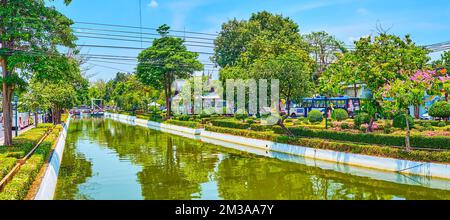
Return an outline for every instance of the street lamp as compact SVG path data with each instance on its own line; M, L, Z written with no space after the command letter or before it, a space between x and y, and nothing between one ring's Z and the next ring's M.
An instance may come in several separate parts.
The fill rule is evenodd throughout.
M18 134L19 127L18 122L18 96L16 95L13 96L13 100L14 104L13 105L15 109L15 125L16 123L15 135L17 138Z

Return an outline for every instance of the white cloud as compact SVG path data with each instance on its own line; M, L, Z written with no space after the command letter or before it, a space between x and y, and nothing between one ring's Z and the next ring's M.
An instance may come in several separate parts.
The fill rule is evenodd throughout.
M154 8L158 7L158 4L156 0L151 0L150 4L149 2L149 7Z

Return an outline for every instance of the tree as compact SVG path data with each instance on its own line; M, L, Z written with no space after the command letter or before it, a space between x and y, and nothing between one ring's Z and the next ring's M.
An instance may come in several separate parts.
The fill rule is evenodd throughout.
M0 0L0 61L2 72L2 85L4 124L4 144L8 146L12 144L12 125L11 117L12 113L11 100L13 92L17 85L26 78L30 78L30 75L37 75L37 78L48 78L50 73L59 72L53 70L62 67L59 65L54 66L61 57L57 53L57 46L74 47L74 43L75 37L72 33L70 26L73 22L69 19L60 13L53 7L45 6L46 2L42 0L16 1L7 0ZM63 0L66 5L70 3L70 0Z
M307 47L300 34L298 25L290 18L272 14L266 11L252 14L248 21L240 21L233 19L222 25L222 29L215 41L215 54L212 58L220 67L241 66L246 66L251 65L256 59L267 57L267 55L277 55L282 54L289 50L296 49L306 49Z
M167 110L167 116L170 117L172 113L171 110L172 86L175 79L182 79L190 77L194 71L202 70L203 66L198 60L198 53L192 52L187 50L186 46L183 45L184 40L179 38L167 36L169 32L169 28L167 25L163 25L157 29L162 38L154 40L152 46L146 49L139 54L136 74L141 82L158 89L163 89L165 94L165 102Z
M380 89L384 87L386 83L395 81L397 79L402 80L406 80L407 75L401 73L405 71L413 71L424 68L429 60L428 51L422 47L416 46L408 34L403 40L397 36L382 33L375 37L365 37L355 42L355 50L350 53L345 53L342 59L352 60L352 72L357 75L348 78L352 80L357 79L367 87L372 92L366 99L364 108L370 115L371 119L368 127L368 131L373 131L372 127L377 113L384 112L380 102L382 102L376 94ZM342 86L342 82L333 79L333 86ZM347 78L345 70L339 79ZM329 73L324 77L330 77ZM321 80L326 81L326 78Z
M450 70L450 51L446 51L442 54L440 59L435 61L432 63L432 67L437 70L438 70L438 77L443 77L443 75L446 75ZM448 103L449 99L450 87L450 82L447 81L446 83L443 83L439 86L441 86L441 91L445 93L445 99Z
M287 115L290 116L290 107L293 101L299 101L303 98L312 94L313 83L311 79L312 77L314 63L305 51L299 50L283 54L275 57L271 57L257 60L252 66L252 78L257 79L280 79L279 84L279 90L281 97L286 100Z
M330 36L327 32L321 31L319 32L313 32L304 36L305 41L309 43L309 51L313 58L316 62L316 68L314 76L314 79L319 79L322 74L326 69L329 64L338 59L338 54L342 53L347 52L347 50L344 45L344 43L338 40L334 36Z
M405 115L406 130L405 143L406 149L410 151L410 123L408 117L409 115L408 110L410 106L418 103L418 99L422 101L426 91L432 90L435 83L435 77L436 71L420 70L418 71L401 71L400 73L403 77L388 81L381 90L374 92L380 101L382 107L389 111L392 115L401 114Z

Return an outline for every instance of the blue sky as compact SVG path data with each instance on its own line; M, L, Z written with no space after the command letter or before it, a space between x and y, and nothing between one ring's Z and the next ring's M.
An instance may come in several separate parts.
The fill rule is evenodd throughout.
M323 30L335 36L347 44L360 37L376 33L376 27L377 23L389 29L391 33L398 35L410 34L417 44L422 45L450 41L450 1L444 0L427 1L423 0L318 0L314 1L310 0L212 0L141 0L142 14L142 26L147 27L157 27L164 23L171 26L173 30L183 30L215 34L220 31L221 24L232 18L248 19L251 13L265 10L287 16L299 24L301 34ZM75 0L68 6L63 6L62 1L54 3L59 10L70 18L77 22L90 22L136 26L140 26L139 5L139 0ZM120 70L132 72L134 68L132 64L115 64L96 61L90 61L88 74L92 75L91 80L113 78L116 72ZM83 47L81 53L90 54L105 54L125 56L136 56L139 51L134 50L95 48L89 48ZM99 39L80 38L78 44L116 45L134 47L141 47L141 42L127 42ZM206 63L212 48L198 47L188 47L192 50L206 53L199 58ZM87 31L75 28L106 28L102 27L83 24L76 24L74 28L80 32ZM181 36L210 38L213 36L177 33L173 33ZM131 31L140 31L135 29L108 28L109 29ZM143 47L147 47L151 43L143 43ZM432 54L433 59L440 54ZM207 70L212 70L212 66L207 66ZM150 29L145 31L155 33Z

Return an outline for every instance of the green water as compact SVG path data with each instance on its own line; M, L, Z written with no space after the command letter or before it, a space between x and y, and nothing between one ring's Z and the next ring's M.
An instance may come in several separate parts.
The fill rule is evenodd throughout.
M405 185L337 172L242 152L204 143L194 140L135 126L131 126L107 119L76 119L71 122L56 191L55 199L145 199L149 200L160 199L289 199L444 199L450 199L450 191L438 190L419 186Z

